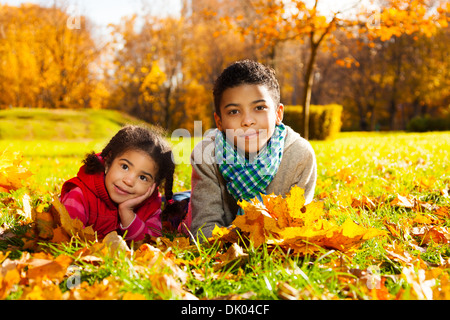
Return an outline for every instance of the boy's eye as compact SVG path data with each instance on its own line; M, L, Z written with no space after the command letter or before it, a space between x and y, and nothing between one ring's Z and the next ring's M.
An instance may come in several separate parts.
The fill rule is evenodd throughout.
M239 113L239 111L235 109L236 110L231 110L227 113L230 115L235 115Z
M266 109L266 106L262 105L261 106L257 106L256 109L256 110L261 111Z

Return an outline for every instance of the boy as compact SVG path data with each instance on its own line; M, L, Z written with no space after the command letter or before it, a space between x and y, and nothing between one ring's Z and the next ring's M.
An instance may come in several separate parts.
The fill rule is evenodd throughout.
M306 203L312 202L316 180L316 163L314 151L309 143L298 134L282 123L284 106L280 102L280 89L273 70L257 62L246 60L236 62L225 69L216 81L213 92L215 108L214 118L217 128L194 148L191 156L192 172L192 191L188 217L192 216L191 231L195 238L202 239L201 232L206 238L211 237L215 225L229 227L237 215L242 213L237 203L241 200L250 200L262 194L286 195L295 184L305 190Z

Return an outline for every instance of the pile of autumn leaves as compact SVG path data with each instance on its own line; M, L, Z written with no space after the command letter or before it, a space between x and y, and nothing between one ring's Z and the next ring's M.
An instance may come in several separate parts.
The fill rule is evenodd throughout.
M125 291L120 279L111 275L95 283L80 282L80 265L87 266L99 266L107 259L129 259L134 273L151 281L151 286L159 298L198 299L184 286L190 277L202 278L202 274L194 274L185 266L201 263L201 257L193 261L186 261L177 257L170 248L175 247L193 251L198 250L199 243L191 244L186 237L148 239L131 247L114 231L99 241L91 227L84 228L80 221L71 219L63 205L55 197L51 205L45 203L32 207L26 194L23 199L23 207L15 210L31 228L22 238L24 251L19 259L9 259L10 251L0 252L0 300L20 291L19 299L145 299L145 295ZM450 235L444 226L434 226L428 215L417 214L414 222L425 227L417 228L402 228L388 221L383 222L387 231L358 224L349 218L342 222L337 221L343 217L324 210L322 202L313 202L306 205L302 188L294 187L287 196L263 195L262 202L256 200L240 202L245 214L236 218L230 228L215 228L210 243L227 243L223 253L214 257L216 270L235 262L246 255L241 245L251 246L257 250L262 246L269 248L280 248L289 255L301 256L318 254L328 250L333 250L348 254L357 250L364 241L377 237L391 236L400 238L405 229L422 239L422 243L433 242L449 244ZM413 266L424 264L421 259L410 255L394 241L386 247L388 258L405 265L401 273L414 289L416 297L426 299L434 296L430 290L433 285L423 269L416 273ZM0 187L3 193L23 187L22 182L31 175L21 164L20 154L3 152L0 156ZM48 252L41 246L42 242L71 245L77 241L84 244L81 249L70 255L61 254L56 257ZM389 204L409 208L428 205L412 199L399 196ZM298 291L288 286L283 286L279 296L295 298ZM364 197L354 203L360 208L374 206L374 200ZM394 299L384 287L376 292L374 298ZM440 282L450 287L449 278L447 273ZM448 216L447 208L435 208L438 213ZM447 300L448 289L436 294ZM415 243L409 242L410 246L424 249ZM69 290L60 291L63 282ZM79 281L75 286L67 286L74 281Z

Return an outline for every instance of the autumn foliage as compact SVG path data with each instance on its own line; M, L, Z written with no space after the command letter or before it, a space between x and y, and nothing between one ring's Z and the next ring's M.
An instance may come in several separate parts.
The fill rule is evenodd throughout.
M170 130L185 128L193 132L193 121L202 121L204 131L213 126L212 87L215 79L226 66L238 59L250 58L275 67L280 84L283 104L302 105L305 115L301 115L302 132L310 122L305 122L310 104L317 105L339 104L344 106L344 126L364 130L374 130L379 126L388 129L404 129L413 118L429 115L436 118L444 116L448 98L448 60L445 54L448 50L449 7L447 1L395 0L378 2L365 6L340 7L329 11L322 1L279 0L269 1L228 1L226 6L219 0L198 0L193 2L183 0L180 15L159 16L149 10L125 17L118 23L108 27L109 34L98 36L100 32L96 23L83 16L76 16L78 24L71 24L73 15L63 6L46 7L28 4L19 7L0 5L0 108L18 107L45 108L112 108L121 110Z
M4 150L0 155L0 191L7 192L23 187L23 181L26 181L28 177L29 177L33 174L21 165L22 159L22 155L18 152L13 152L8 150Z
M323 203L315 202L305 205L302 189L294 186L286 197L272 195L262 196L263 203L256 199L250 202L245 201L240 204L245 213L234 220L232 224L246 236L256 248L263 244L275 245L299 255L312 254L325 248L339 250L344 252L356 248L362 242L377 236L386 235L386 232L375 228L367 228L358 225L348 219L341 225L332 217L328 217L323 208ZM228 235L230 231L223 231L216 228L213 234Z

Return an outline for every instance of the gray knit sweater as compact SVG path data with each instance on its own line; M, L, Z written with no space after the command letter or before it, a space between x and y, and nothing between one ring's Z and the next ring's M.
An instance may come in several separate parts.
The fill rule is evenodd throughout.
M191 232L196 237L203 238L197 233L201 231L206 237L210 237L215 226L228 227L235 218L239 208L235 200L227 190L225 181L220 172L215 160L215 153L214 132L196 145L191 155L192 174L191 181L191 199L189 209L192 216ZM274 178L267 188L266 194L286 195L295 184L305 190L305 197L306 203L311 202L314 195L317 173L315 154L309 142L293 131L290 127L286 126L287 132L282 160Z

